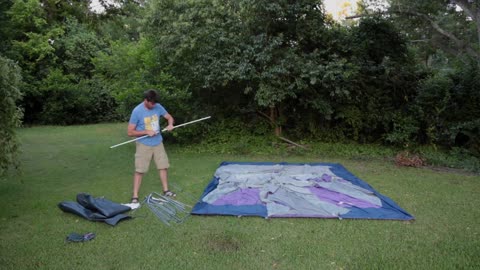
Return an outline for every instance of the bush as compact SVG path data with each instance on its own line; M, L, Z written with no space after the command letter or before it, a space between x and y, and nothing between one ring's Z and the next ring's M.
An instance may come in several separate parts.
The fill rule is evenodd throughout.
M436 144L441 140L440 136L446 129L445 121L446 119L446 114L450 113L450 109L452 108L452 99L451 92L454 85L452 80L447 73L440 72L422 81L419 87L419 91L415 101L418 115L424 125L424 130L426 142Z
M419 130L419 124L417 120L413 116L409 115L403 115L397 112L392 119L393 124L393 128L391 132L387 133L385 136L385 141L394 145L399 146L407 147L410 145L415 144L417 135Z
M12 61L0 55L0 122L1 126L0 133L0 176L3 176L11 166L18 167L17 153L18 151L18 143L16 137L15 128L21 124L22 111L16 106L16 102L21 99L22 95L19 89L19 86L21 82L20 68Z
M175 86L175 79L167 74L161 73L158 77L157 81L152 83L144 82L140 80L135 80L135 78L130 78L128 82L125 82L124 86L118 89L111 90L111 93L115 93L116 100L119 105L118 112L122 117L124 119L128 119L132 111L139 103L143 101L143 94L145 90L152 89L156 90L159 95L159 101L167 110L170 113L175 117L177 124L181 123L181 121L185 120L174 116L181 116L194 117L195 108L191 106L190 98L190 94L187 90Z
M100 83L94 80L82 80L77 84L72 83L70 76L64 74L59 70L54 70L49 75L40 85L40 92L44 102L41 113L38 117L38 121L43 124L65 125L94 123L117 120L120 119L116 111L117 105L115 99L111 96L106 88Z
M463 147L475 156L480 157L480 90L480 71L477 63L472 63L469 65L463 65L455 69L448 72L438 72L421 83L418 95L415 101L415 107L420 120L422 124L422 129L419 133L424 135L429 143L435 144L449 148L456 147Z

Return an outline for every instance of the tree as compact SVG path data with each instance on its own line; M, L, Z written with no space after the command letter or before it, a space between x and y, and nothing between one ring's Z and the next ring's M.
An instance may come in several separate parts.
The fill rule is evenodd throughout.
M0 130L0 154L0 176L3 176L11 166L18 167L18 158L17 160L18 144L15 129L20 125L22 116L22 111L16 106L16 102L20 100L22 95L19 89L21 81L20 69L14 62L0 55L0 123L2 127Z
M397 18L397 23L401 24L404 31L408 32L412 40L423 40L427 41L435 48L442 50L451 55L458 56L463 54L473 58L480 64L480 2L477 0L453 0L431 1L395 0L388 0L389 6L387 11L373 11L373 13L388 14ZM364 1L368 12L368 7L377 6L380 1L376 0ZM349 17L353 18L366 15L366 14Z
M116 100L119 105L119 111L123 118L128 118L132 110L138 103L142 93L147 89L158 89L162 98L162 103L169 104L169 110L175 111L179 115L188 115L194 110L189 106L190 96L188 91L179 84L175 77L164 71L157 69L152 46L148 40L142 38L138 41L130 42L119 41L111 42L109 50L101 53L93 59L95 79L102 82Z
M245 82L251 69L250 65L243 65L242 54L245 41L242 29L243 23L240 17L241 3L236 1L163 1L153 2L149 8L147 14L145 35L153 47L153 55L156 65L154 70L165 72L179 80L183 87L191 92L194 103L189 105L199 113L206 111L217 116L224 115L236 115L240 112L251 112L253 102L246 98L244 91L246 87Z
M80 24L77 19L73 17L68 17L66 21L63 35L57 39L53 45L55 49L55 55L58 60L55 66L62 68L66 74L70 74L74 78L74 82L78 82L82 79L86 79L91 78L94 67L92 59L107 47L101 38L100 38L84 24Z
M105 12L99 13L98 20L95 25L96 31L106 40L111 40L113 41L122 40L126 42L138 41L140 38L140 34L142 30L145 7L139 0L120 0L112 1L100 0Z
M420 142L450 147L459 146L468 149L471 154L480 156L480 112L477 108L480 98L480 93L478 84L480 71L480 2L476 0L428 1L390 0L387 11L367 11L359 17L370 13L388 15L403 31L410 40L410 46L423 61L428 69L428 75L420 79L416 95L409 107L412 114L417 116L416 132ZM382 1L363 1L373 6Z
M91 81L93 68L92 59L101 50L106 48L102 38L97 35L93 24L98 22L96 15L89 10L90 1L22 0L13 0L7 12L6 26L2 26L3 32L8 33L6 42L5 53L9 58L18 62L21 68L23 77L22 92L25 96L23 104L25 113L24 122L31 123L65 124L82 123L89 123L116 118L105 115L112 115L111 108L115 103L110 102L113 98L108 96L108 92L95 81ZM108 105L104 107L98 97L103 97ZM98 112L101 105L103 115L93 115ZM99 87L94 91L89 90L89 86Z
M5 0L0 2L0 37L2 37L0 41L0 53L5 54L9 46L10 37L12 34L12 30L9 26L9 19L7 11L9 10L12 4L12 0Z
M63 34L63 27L56 25L48 25L47 16L40 0L14 0L12 5L8 11L9 23L10 30L13 34L9 38L9 42L10 46L6 53L9 58L18 62L22 72L22 76L24 83L22 86L22 92L25 96L25 102L23 103L25 114L25 122L30 122L35 121L42 105L42 97L38 86L40 81L48 75L50 66L54 65L56 59L55 52L52 41L53 41Z
M203 101L210 99L215 104L224 104L223 108L236 108L241 107L248 112L256 111L267 118L274 128L276 134L280 135L282 126L285 120L284 107L309 85L303 81L309 79L309 72L302 64L303 54L317 53L312 46L312 41L319 43L323 32L327 32L322 8L317 1L254 1L250 0L236 1L163 1L153 5L147 20L149 36L156 48L159 62L164 64L163 68L171 70L176 77L183 81L187 81L196 89L193 95Z

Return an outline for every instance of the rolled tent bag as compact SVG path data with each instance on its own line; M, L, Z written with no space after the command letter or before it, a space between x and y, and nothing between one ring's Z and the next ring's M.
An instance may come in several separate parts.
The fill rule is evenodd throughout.
M131 208L111 201L107 199L103 198L95 198L90 195L86 193L81 193L77 195L77 202L67 201L62 202L57 205L62 211L80 216L91 221L99 221L104 222L110 225L114 226L122 220L131 219L131 216L126 215L122 213L128 212Z

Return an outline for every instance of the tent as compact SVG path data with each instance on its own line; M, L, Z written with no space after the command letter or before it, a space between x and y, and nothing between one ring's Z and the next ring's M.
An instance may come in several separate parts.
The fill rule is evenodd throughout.
M340 164L326 163L282 163L260 162L223 162L217 169L211 181L205 189L200 199L192 209L192 214L199 215L223 215L246 216L258 216L266 218L283 217L298 217L352 219L373 219L414 220L413 216L398 206L394 201L378 192L368 184L351 173Z

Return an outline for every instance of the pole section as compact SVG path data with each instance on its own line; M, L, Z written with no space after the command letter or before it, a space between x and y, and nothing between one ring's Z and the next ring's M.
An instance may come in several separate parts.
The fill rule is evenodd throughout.
M195 120L185 123L175 126L174 126L172 130L179 127L185 126L191 124L211 118L211 116L208 116L203 118ZM111 149L119 146L133 142L148 137L148 135L144 135L144 136L139 137L122 143L114 145L110 147ZM167 130L165 127L162 131L163 132Z

